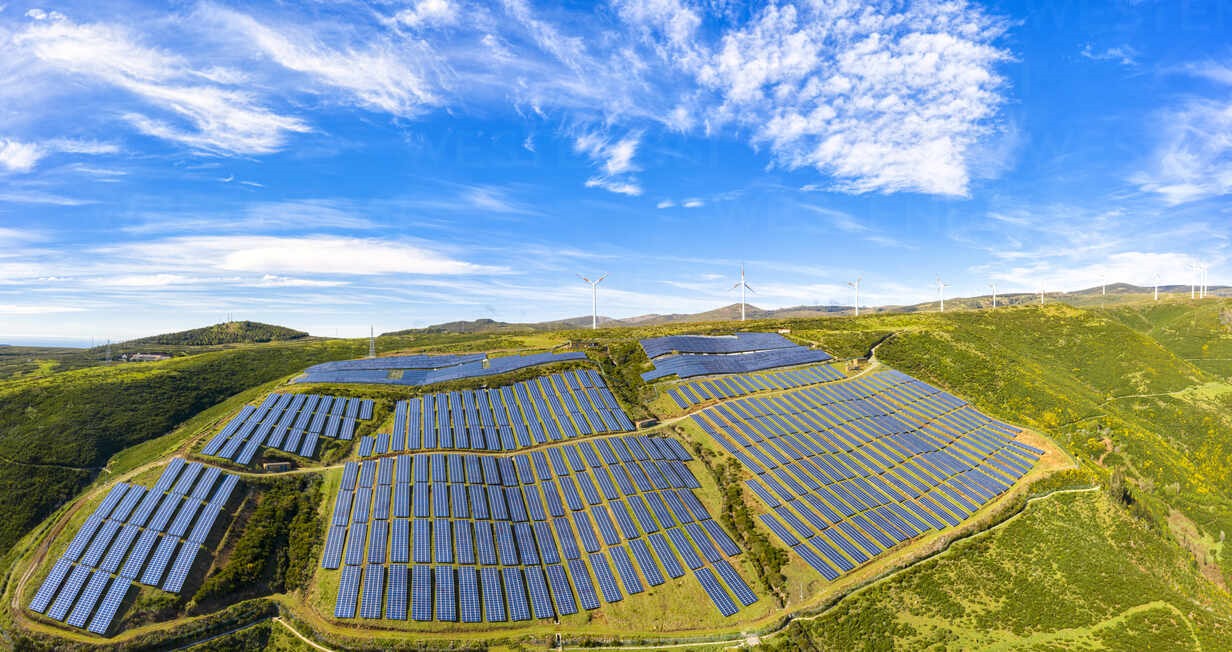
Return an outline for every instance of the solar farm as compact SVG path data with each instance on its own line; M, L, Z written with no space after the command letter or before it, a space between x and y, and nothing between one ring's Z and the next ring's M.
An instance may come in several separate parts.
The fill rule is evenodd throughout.
M851 380L788 391L768 399L751 397L733 400L690 418L755 476L746 483L769 511L760 517L767 528L829 581L924 533L956 525L1001 494L1028 471L1043 452L1012 440L1018 430L982 415L960 399L899 372L890 369Z
M643 339L640 344L655 368L642 374L643 381L651 381L673 375L681 379L707 375L745 373L767 369L823 362L832 358L827 352L800 346L778 334L766 333L739 333L729 336L711 336L689 335Z
M206 549L212 533L224 514L240 478L181 458L174 458L151 489L124 482L116 483L74 535L64 553L58 559L28 605L30 610L53 620L100 635L107 634L119 610L137 583L178 594L195 565Z
M260 447L275 448L307 458L316 456L321 436L348 441L353 439L357 421L372 419L374 403L369 399L323 396L312 394L274 394L269 395L259 407L247 405L203 447L203 454L234 461L242 466L250 463Z
M382 384L416 386L496 375L536 366L569 361L587 360L582 352L546 353L506 356L491 358L484 354L394 356L323 363L309 368L293 382Z
M359 451L361 457L405 450L444 449L508 451L595 434L633 431L634 427L598 373L591 370L573 370L495 388L429 394L396 404L392 432L361 439Z
M776 333L741 333L731 336L669 336L640 342L655 368L643 377L678 377L646 388L665 423L639 430L599 370L579 367L491 385L473 369L575 358L546 354L490 359L484 354L397 356L318 365L302 378L356 383L362 374L384 375L409 389L377 394L393 403L392 414L377 410L374 399L276 392L241 405L224 427L199 434L201 462L173 458L151 489L123 481L110 487L36 590L27 593L29 612L93 635L109 636L140 586L178 595L207 558L228 559L235 538L214 536L240 478L209 464L222 459L248 466L264 446L315 459L325 437L341 443L327 462L305 463L298 478L323 478L323 496L309 500L321 537L308 551L312 586L301 602L313 617L353 630L434 634L566 628L605 622L609 636L633 626L668 632L715 631L776 622L792 599L766 580L757 557L743 550L772 541L789 551L791 581L820 597L846 575L934 533L956 527L1022 479L1044 452L1016 441L1018 429L983 415L962 400L919 380L877 365L850 378L822 351L797 345ZM473 388L422 392L414 386L441 373L477 378ZM732 495L752 512L742 522L732 519ZM259 504L263 489L256 484L251 504ZM737 474L722 480L715 464Z
M676 439L626 435L566 444L514 455L447 453L406 454L346 464L334 505L322 568L341 569L334 617L475 623L549 619L595 609L691 574L725 617L758 599L728 560L742 551L691 491L701 485L684 463L692 457Z

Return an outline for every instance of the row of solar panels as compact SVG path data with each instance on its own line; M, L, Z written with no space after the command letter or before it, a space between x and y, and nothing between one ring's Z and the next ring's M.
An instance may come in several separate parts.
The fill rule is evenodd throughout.
M746 484L770 509L760 520L823 576L832 580L888 550L927 531L956 525L1006 490L1029 470L1042 452L1010 440L1014 429L969 409L961 400L898 372L884 372L833 385L791 391L771 399L740 399L694 417L694 422L758 476Z
M215 468L174 458L151 489L123 482L116 484L78 530L33 597L28 608L47 617L104 636L135 581L178 594L231 499L239 478Z
M643 580L652 586L666 582L644 547L632 559L624 548L544 567L481 568L396 564L347 567L341 575L334 617L376 619L459 622L467 623L519 621L554 618L600 607L599 595L608 603L620 602L624 596L615 579L619 577L625 593L632 595L645 591ZM758 599L731 564L723 559L712 568L700 568L692 573L723 615L733 615L738 609L732 595L747 607ZM633 560L643 569L640 578ZM726 589L717 577L728 583Z
M426 395L396 403L392 433L378 435L369 442L360 440L360 456L400 451L441 448L497 451L510 450L592 434L630 431L636 429L599 375L591 370L565 372L493 389L466 390Z
M470 362L482 361L487 358L485 353L473 353L469 354L426 354L378 357L326 362L306 368L305 373L314 374L331 371L382 370L426 369L440 369Z
M799 346L787 348L728 354L700 354L684 353L661 356L653 360L654 369L642 374L643 380L650 381L671 375L675 375L682 379L698 376L722 374L747 373L773 368L817 363L830 360L831 356L823 351Z
M691 457L675 439L639 436L595 439L512 456L434 453L383 458L345 466L321 565L326 568L371 566L375 564L453 564L485 566L552 566L581 559L583 551L592 557L627 543L641 562L641 549L653 545L672 577L683 576L676 554L695 572L724 559L741 551L690 490L701 485L682 461ZM508 596L507 604L515 604L517 596Z
M257 407L247 405L218 433L203 448L203 454L233 460L242 465L249 465L260 446L276 448L308 458L316 455L320 437L348 440L353 438L357 421L373 418L374 402L370 399L324 396L313 394L286 394L272 393Z
M795 343L776 333L744 332L721 336L691 335L676 335L642 339L640 343L648 358L653 359L664 355L677 353L714 354L726 354L797 347Z
M712 400L721 400L762 391L787 389L844 379L844 374L832 365L818 365L812 367L755 375L735 375L708 380L690 381L670 390L669 395L679 408L684 409Z
M586 360L586 355L581 352L556 353L543 353L486 358L486 353L477 359L469 359L450 365L437 368L412 368L397 366L378 368L369 367L348 369L344 368L320 369L312 366L292 382L390 384L395 385L420 386L465 379L502 374L529 367L560 362ZM376 357L376 362L385 359Z

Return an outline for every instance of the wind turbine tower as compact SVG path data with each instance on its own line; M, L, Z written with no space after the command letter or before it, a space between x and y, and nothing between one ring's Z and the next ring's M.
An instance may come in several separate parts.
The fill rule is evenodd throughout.
M992 307L994 310L997 306L997 287L995 282L989 285L992 291Z
M1208 265L1203 264L1201 270L1201 293L1200 298L1206 298L1208 285L1207 286L1208 270Z
M1157 301L1159 300L1159 275L1157 272L1154 277L1154 300Z
M848 283L849 286L854 288L855 294L855 299L854 314L857 318L859 315L859 287L863 277L859 277L853 281Z
M592 292L592 330L597 328L597 287L605 278L609 274L605 273L593 281L579 274L578 277L591 286Z
M371 358L376 358L376 350L374 330L374 326L370 325L370 339L368 357Z
M939 276L936 280L938 293L940 309L940 312L944 312L945 307L944 300L944 288L950 285L943 283Z
M745 269L743 264L741 264L740 273L740 281L734 285L733 285L731 289L739 289L741 294L740 298L741 310L741 322L745 321L746 314L746 290L750 292L756 292L746 283L745 276Z

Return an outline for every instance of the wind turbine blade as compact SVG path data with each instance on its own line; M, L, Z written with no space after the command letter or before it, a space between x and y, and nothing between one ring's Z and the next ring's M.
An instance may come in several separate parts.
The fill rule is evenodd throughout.
M601 283L608 275L608 273L604 273L603 275L598 278L595 282L595 284Z
M749 292L756 293L751 286L749 286L746 284L744 284L744 286Z

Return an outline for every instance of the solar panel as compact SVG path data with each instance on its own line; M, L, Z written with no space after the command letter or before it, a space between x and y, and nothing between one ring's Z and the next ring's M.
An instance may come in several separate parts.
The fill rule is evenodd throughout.
M719 575L743 605L748 606L757 601L757 597L752 590L729 562L724 560L716 563L714 567Z
M735 603L723 588L709 568L703 568L694 570L694 575L721 614L725 616L730 616L736 613L738 609Z
M642 574L651 586L655 586L663 584L665 580L658 566L655 562L652 554L646 542L640 538L629 542L629 546L633 553L634 557L641 569Z
M322 561L322 568L331 569L336 569L340 566L342 561L343 547L346 537L346 525L334 525L330 527L325 546Z
M433 604L432 567L417 565L411 568L412 575L411 580L411 611L412 619L416 621L430 621L433 617Z
M494 568L479 568L486 620L490 622L502 622L507 620L504 599L504 593L501 586L500 570Z
M451 566L436 566L435 571L435 585L436 619L442 621L457 622L457 616L455 577L455 569Z
M74 566L46 613L46 615L54 620L63 621L67 615L70 608L90 576L93 569L86 566Z
M576 588L580 604L585 610L591 610L599 608L600 604L588 569L584 559L568 559L570 575Z
M385 618L395 620L406 620L408 616L408 598L407 567L402 564L394 564L388 567L388 586L386 598Z
M36 613L44 613L66 577L74 567L68 559L61 558L54 565L40 586L30 604L29 608Z
M672 549L664 537L661 533L651 533L648 537L658 559L668 574L673 578L678 578L684 576L684 571Z
M385 567L378 564L367 564L364 568L362 582L362 592L359 615L365 619L380 619L382 614L384 581L385 577Z
M616 584L615 578L605 556L598 554L588 556L591 568L593 569L601 592L605 601L611 603L622 600L623 596Z
M121 577L116 577L111 583L88 626L88 631L100 635L106 635L119 608L123 603L132 587L131 580Z
M116 537L99 567L110 573L114 573L118 571L132 544L140 534L140 528L134 524L124 525Z
M338 595L337 595L334 614L336 618L355 618L363 568L359 566L348 566L343 568L340 575Z
M199 545L187 542L180 550L167 576L162 585L163 590L174 593L179 593L201 549Z
M65 622L73 627L84 628L94 608L111 578L108 572L100 570L95 570L79 597Z
M511 621L525 621L531 618L530 608L527 599L525 587L520 568L510 567L501 569L505 587L505 595L507 600L509 617Z
M482 621L482 612L479 589L478 573L476 569L472 567L462 566L457 569L458 589L458 608L460 621L470 623Z
M608 553L611 557L613 565L615 565L626 593L633 594L641 593L644 589L627 551L622 547L618 547L609 548Z
M152 530L144 530L141 534L120 571L120 576L132 580L137 579L145 565L146 561L159 538L159 534Z
M576 602L564 568L559 565L551 565L546 567L547 578L552 596L555 600L556 610L563 615L575 614L578 610Z
M175 550L179 543L179 539L162 534L160 539L140 579L141 583L151 586L158 586Z

